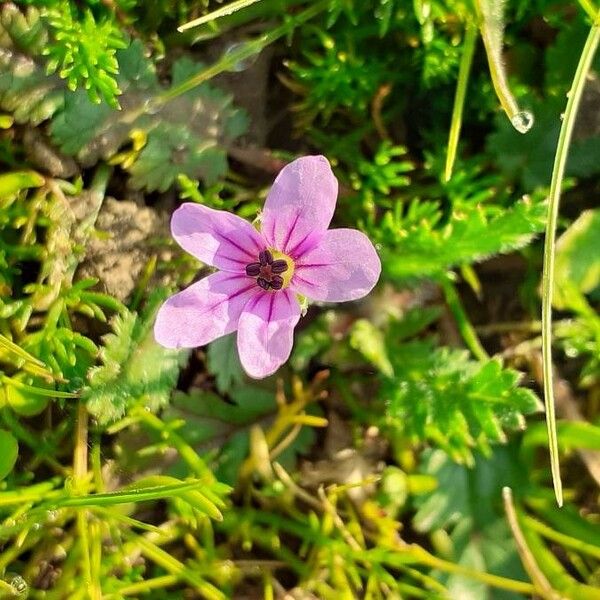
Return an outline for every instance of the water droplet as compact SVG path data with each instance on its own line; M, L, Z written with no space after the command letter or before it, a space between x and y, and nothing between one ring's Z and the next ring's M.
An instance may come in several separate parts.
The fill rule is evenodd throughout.
M227 69L227 71L234 72L241 72L246 70L252 66L255 63L258 56L258 52L249 57L235 63ZM235 53L245 46L246 46L246 42L237 42L229 45L226 49L224 53L224 57L227 57Z
M528 111L520 111L511 118L511 122L514 128L520 133L526 133L530 130L534 123L534 118L532 113Z
M41 524L36 522L31 525L31 529L34 531L37 531L41 529Z
M13 588L14 592L13 596L20 599L24 599L28 597L29 588L27 582L20 575L13 573L7 573L5 581Z

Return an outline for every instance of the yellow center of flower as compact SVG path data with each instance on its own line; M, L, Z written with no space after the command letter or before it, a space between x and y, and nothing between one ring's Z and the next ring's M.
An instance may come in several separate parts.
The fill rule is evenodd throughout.
M292 258L277 250L271 248L271 252L275 260L283 260L286 262L287 268L281 275L283 282L282 289L288 287L293 276L295 268L295 264Z

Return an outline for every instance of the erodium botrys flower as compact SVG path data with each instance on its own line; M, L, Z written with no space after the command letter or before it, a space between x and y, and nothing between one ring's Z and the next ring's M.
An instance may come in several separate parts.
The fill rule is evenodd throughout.
M355 300L369 293L379 279L381 264L374 246L363 233L352 229L328 229L336 204L338 184L326 158L322 156L307 156L296 160L284 167L277 177L268 195L262 214L260 233L248 222L233 214L192 203L184 203L172 214L171 233L181 247L204 263L219 270L171 297L162 305L157 315L154 331L156 340L164 346L172 348L201 346L236 330L238 351L242 366L251 377L262 378L274 373L289 357L293 342L293 331L301 315L299 296L318 301L339 302Z

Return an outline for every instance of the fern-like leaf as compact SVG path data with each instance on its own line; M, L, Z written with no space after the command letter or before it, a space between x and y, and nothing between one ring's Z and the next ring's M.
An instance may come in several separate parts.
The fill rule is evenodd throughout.
M403 214L400 208L396 213L388 212L378 227L373 230L373 236L382 245L383 262L389 276L398 279L430 277L435 276L454 266L480 261L494 254L506 253L525 246L544 227L546 210L544 199L538 195L534 197L525 197L508 208L478 204L472 207L466 204L454 210L446 223L442 225L443 215L439 203L413 201Z
M100 354L103 365L91 368L88 374L88 383L82 394L89 411L100 424L107 424L119 418L135 403L143 400L145 407L154 412L167 404L172 390L175 386L181 365L187 360L188 351L164 349L154 341L152 328L156 311L164 297L155 293L149 300L146 308L140 315L130 312L125 312L116 316L112 321L113 332L104 336Z
M469 352L445 347L437 348L430 341L416 341L398 345L390 355L396 378L383 378L382 393L388 404L387 423L392 432L419 442L430 442L442 448L457 462L469 464L473 462L473 449L489 452L490 444L506 442L504 430L524 428L524 415L541 409L541 405L536 395L530 390L518 386L519 372L504 368L498 360L493 359L483 363L469 359Z
M88 96L94 103L99 103L103 100L113 107L118 107L117 96L120 92L115 76L119 70L115 53L117 49L125 48L127 44L120 29L112 19L106 18L97 22L89 9L80 15L68 0L64 0L43 12L52 34L52 42L42 50L43 55L48 58L46 67L47 73L58 73L61 78L67 80L68 88L73 91L81 87L85 88Z
M166 191L180 174L212 184L227 170L226 151L231 142L245 131L247 122L245 113L232 105L232 97L205 83L182 95L163 103L161 96L165 90L159 83L153 63L146 55L143 45L138 39L122 50L116 41L112 44L111 61L99 61L98 65L113 77L117 87L98 75L92 85L89 79L82 85L88 89L71 90L59 76L45 73L56 68L55 59L44 56L50 36L40 12L31 6L25 14L10 3L0 7L0 109L13 113L16 122L37 124L52 118L50 130L54 142L67 154L75 156L83 166L88 167L103 159L119 165L130 172L132 188ZM186 57L175 62L172 73L172 86L178 85L203 67ZM62 67L58 72L67 78L71 88L81 87L76 81L79 76ZM107 98L121 91L119 102L122 110L115 110L115 102L94 103L103 94Z

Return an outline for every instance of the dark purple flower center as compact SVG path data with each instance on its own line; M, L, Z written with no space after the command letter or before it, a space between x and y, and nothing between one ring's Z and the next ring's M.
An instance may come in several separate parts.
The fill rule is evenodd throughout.
M288 265L286 261L282 259L274 259L272 253L268 250L264 250L259 253L258 262L254 262L247 265L245 270L247 275L251 277L256 277L257 284L264 290L278 290L282 289L285 280L279 275L288 270Z

